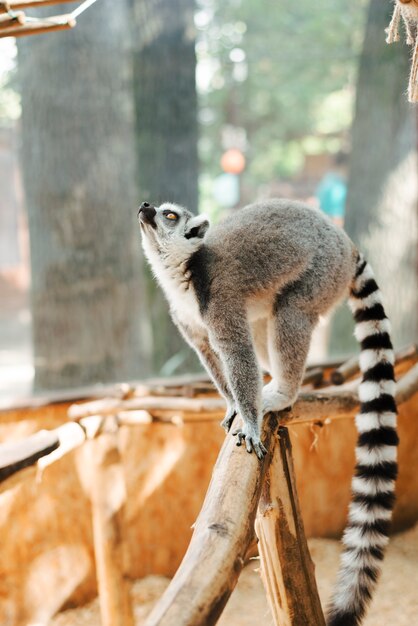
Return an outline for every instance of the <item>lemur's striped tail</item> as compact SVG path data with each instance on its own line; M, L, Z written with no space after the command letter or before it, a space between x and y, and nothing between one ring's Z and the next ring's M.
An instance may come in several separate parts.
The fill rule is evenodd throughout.
M380 291L374 279L370 265L359 255L350 294L349 303L355 318L355 336L361 344L360 365L362 380L359 389L360 411L355 420L359 435L356 450L356 469L352 484L352 499L349 510L349 521L343 537L344 548L336 587L328 614L327 626L359 626L375 587L388 538L388 534L395 497L395 481L397 474L397 449L396 414L394 368L394 356L390 335L390 325L383 308Z

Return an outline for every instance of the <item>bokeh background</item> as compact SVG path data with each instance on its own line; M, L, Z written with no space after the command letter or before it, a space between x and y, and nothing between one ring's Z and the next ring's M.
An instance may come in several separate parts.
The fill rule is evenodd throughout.
M404 43L386 46L384 30L390 20L392 4L381 0L327 0L272 3L268 0L100 0L81 16L75 30L0 42L0 399L6 404L10 397L197 370L200 366L168 319L167 307L142 258L135 211L140 202L170 200L210 214L213 220L256 199L278 196L302 199L324 210L351 235L371 261L383 289L397 348L418 339L418 204L417 111L405 98L410 50ZM332 320L323 320L313 343L312 358L355 352L350 314L342 308ZM49 9L30 12L34 15L52 14Z

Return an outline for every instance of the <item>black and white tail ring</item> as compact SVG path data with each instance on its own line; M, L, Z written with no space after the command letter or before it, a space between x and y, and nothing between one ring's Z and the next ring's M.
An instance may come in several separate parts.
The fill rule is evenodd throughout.
M376 283L370 265L359 255L350 293L349 304L355 319L355 336L361 345L360 364L362 381L359 387L360 411L355 420L359 435L356 450L356 467L352 485L352 498L349 509L349 521L343 537L344 548L336 588L333 595L327 621L328 626L356 626L360 624L375 587L388 538L389 529L395 498L395 482L397 474L397 454L398 436L396 431L397 413L395 399L394 354L390 336L390 325L382 304L381 293Z

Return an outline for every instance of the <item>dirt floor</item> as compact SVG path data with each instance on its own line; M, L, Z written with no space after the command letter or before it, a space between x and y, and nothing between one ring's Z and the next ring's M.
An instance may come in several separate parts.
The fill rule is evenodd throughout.
M363 626L418 626L418 526L392 538L384 563L383 572L375 598ZM253 626L258 621L267 626L272 623L258 571L259 561L254 559L246 566L218 624L222 626ZM311 554L316 566L316 572L321 600L325 606L331 591L337 572L340 544L335 540L313 539L309 541ZM151 576L134 583L132 592L135 609L136 625L140 625L168 584L168 579L161 577ZM86 607L61 613L51 622L51 626L91 626L100 624L99 608L97 599Z

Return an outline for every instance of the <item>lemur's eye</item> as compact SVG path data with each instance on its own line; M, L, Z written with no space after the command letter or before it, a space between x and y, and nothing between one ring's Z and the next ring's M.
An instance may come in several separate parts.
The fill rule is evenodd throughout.
M171 220L175 220L178 219L178 215L173 212L165 212L164 215L167 219Z

